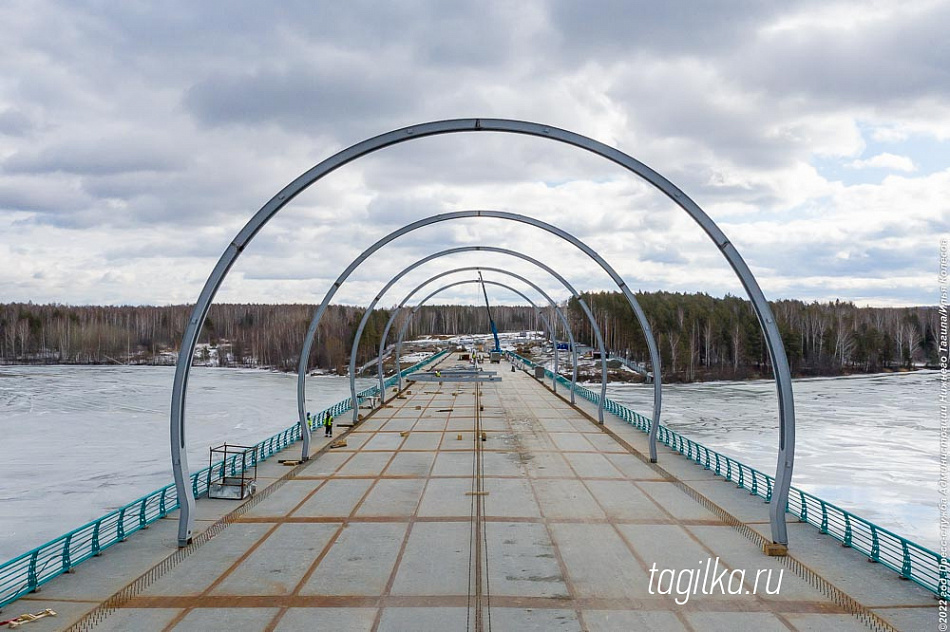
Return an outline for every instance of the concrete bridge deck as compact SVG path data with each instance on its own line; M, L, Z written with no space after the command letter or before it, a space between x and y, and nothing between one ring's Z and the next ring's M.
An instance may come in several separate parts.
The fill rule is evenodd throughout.
M315 459L289 470L270 461L261 466L262 492L239 508L227 501L199 501L203 531L192 546L173 554L175 519L166 520L8 607L6 614L52 607L62 616L29 624L34 632L63 628L107 630L259 630L408 631L489 629L496 630L726 630L866 630L868 621L882 629L923 630L936 628L936 602L929 593L881 568L806 525L790 523L791 559L768 558L756 547L754 532L768 534L768 505L661 447L659 468L645 461L646 436L616 419L598 427L586 402L576 409L522 372L510 373L503 362L500 383L414 384L404 399L395 399L346 435L347 446L331 450L318 441ZM694 583L697 594L658 594L674 576L681 589ZM724 569L745 571L744 578L729 573L719 585L738 594L720 594L712 578ZM477 417L486 441L472 431ZM718 570L702 575L718 557Z

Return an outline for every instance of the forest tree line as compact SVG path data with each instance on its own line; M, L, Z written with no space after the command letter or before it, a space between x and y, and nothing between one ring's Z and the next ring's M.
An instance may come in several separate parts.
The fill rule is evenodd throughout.
M188 306L78 306L0 303L0 363L125 364L172 364L192 309ZM860 308L850 303L809 303L785 299L772 304L793 372L798 375L835 375L848 372L870 372L936 363L938 319L936 307L886 308ZM703 294L637 293L661 352L662 372L667 380L736 379L768 375L772 371L762 333L749 301L731 296L716 298ZM208 360L209 346L218 348L220 365L269 367L296 371L302 344L316 305L213 304L200 335L197 361ZM612 352L649 365L649 354L640 327L622 293L603 292L584 295ZM323 315L309 366L340 371L348 363L350 350L364 307L334 305ZM489 332L484 306L426 305L416 314L408 330L408 337ZM493 315L500 331L538 330L542 327L532 307L493 306ZM361 364L374 358L391 309L375 310L362 336L357 360ZM594 334L576 299L569 300L566 313L578 342L593 345ZM394 342L403 315L389 335Z
M860 308L849 302L808 303L798 300L782 300L770 303L780 330L792 372L796 375L837 375L853 372L874 372L926 365L936 367L940 317L936 307L880 308L866 307ZM664 378L682 381L763 377L771 375L771 365L763 334L750 301L732 296L716 298L703 294L654 292L636 294L657 342ZM583 295L602 330L606 346L622 356L649 365L649 352L641 329L626 298L620 292L602 292ZM578 301L570 299L569 310L575 336L588 343L593 340L593 333Z
M192 306L70 306L51 304L0 304L0 363L52 364L173 364L192 310ZM196 362L209 362L212 347L218 355L217 365L224 366L270 367L296 371L303 341L317 306L300 304L269 305L255 304L214 304L211 308L200 335ZM332 304L322 316L309 367L341 371L349 361L350 349L365 308ZM407 338L427 334L482 332L488 330L485 308L476 306L435 306L425 305L414 317L407 331ZM363 332L357 360L361 364L376 357L381 336L393 310L381 309L373 312ZM494 306L493 315L500 329L532 329L538 326L532 307ZM400 316L390 333L389 342L394 343L402 321Z

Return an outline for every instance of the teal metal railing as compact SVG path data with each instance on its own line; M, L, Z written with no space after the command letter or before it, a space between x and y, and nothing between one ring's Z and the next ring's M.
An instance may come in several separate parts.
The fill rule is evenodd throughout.
M104 550L124 540L131 534L148 526L179 507L175 484L170 484L0 565L0 608L31 592L61 574L69 571L87 559L100 555ZM224 471L234 475L267 459L300 439L300 425L296 423L286 429L256 444L252 452L232 456L191 474L192 490L196 498L206 495L211 481ZM351 409L352 399L347 398L317 414L318 419L328 412L335 417ZM402 371L403 377L443 357L449 350L443 350ZM359 403L379 394L379 385L360 391L356 397ZM397 383L397 375L384 380L384 387L390 387ZM313 423L311 429L319 427L321 423Z
M912 581L943 598L950 598L950 560L926 548L835 505L792 486L785 511L818 528L821 533L832 537L867 556L870 561L877 562L898 573L901 578ZM764 499L766 503L771 502L774 483L773 477L683 436L661 424L657 430L657 440L700 466ZM604 410L646 433L651 430L652 420L607 398L604 402ZM600 394L577 384L575 393L597 406L600 401ZM508 357L530 367L537 366L532 361L509 351ZM568 390L571 386L571 381L558 374L556 380ZM555 379L552 372L546 368L545 375L548 379Z

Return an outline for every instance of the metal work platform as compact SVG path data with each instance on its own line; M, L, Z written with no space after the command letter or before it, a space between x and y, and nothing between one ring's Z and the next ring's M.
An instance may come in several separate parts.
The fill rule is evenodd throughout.
M518 370L492 383L410 384L408 390L342 436L344 447L315 442L313 459L290 469L270 460L259 467L257 495L240 505L211 499L198 502L199 528L193 545L177 551L175 515L9 606L6 613L54 608L61 616L30 623L31 632L67 628L105 630L329 630L340 631L511 630L620 631L923 630L936 628L937 604L933 595L789 517L790 557L767 557L758 545L769 532L768 505L664 447L658 465L649 464L646 435L611 416L604 427L594 423L595 409L585 402L575 408L528 374ZM695 571L681 587L697 586L687 594L661 594L667 568L679 582L685 571ZM728 572L721 594L702 574L712 564ZM780 590L770 595L756 575L769 573L769 588Z
M462 369L453 367L443 370L438 369L426 371L417 371L406 377L407 381L427 382L428 383L434 382L438 383L447 382L499 382L503 379L498 376L496 371L488 371L480 369Z

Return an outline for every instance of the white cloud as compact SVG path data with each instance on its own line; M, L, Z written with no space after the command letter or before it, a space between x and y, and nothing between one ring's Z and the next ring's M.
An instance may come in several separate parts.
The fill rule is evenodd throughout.
M422 0L409 9L371 2L262 5L223 3L121 4L105 9L97 4L35 0L0 5L0 295L6 300L131 303L193 302L218 257L239 229L276 191L318 162L352 143L392 128L432 119L487 116L535 120L577 131L617 147L662 173L700 204L725 229L771 296L929 302L934 234L946 232L948 173L933 173L914 145L862 160L868 142L950 142L950 65L939 28L950 15L950 2L920 2L899 10L885 2L736 3L731 8L613 0L592 11L568 1L466 5ZM525 213L566 228L598 249L636 288L741 293L733 274L699 227L663 195L608 161L568 146L510 135L468 134L413 141L346 165L294 200L250 243L217 300L282 302L317 301L354 256L394 227L447 209L490 208ZM536 230L483 219L417 231L380 251L339 291L339 300L365 303L398 268L453 244L503 244L526 251L561 270L580 288L610 289L609 279L581 255ZM815 169L816 159L892 172L878 184L846 185ZM530 266L500 262L539 280Z
M867 159L861 159L855 160L847 164L848 167L854 169L883 169L893 171L911 172L916 171L917 168L910 157L884 152Z

